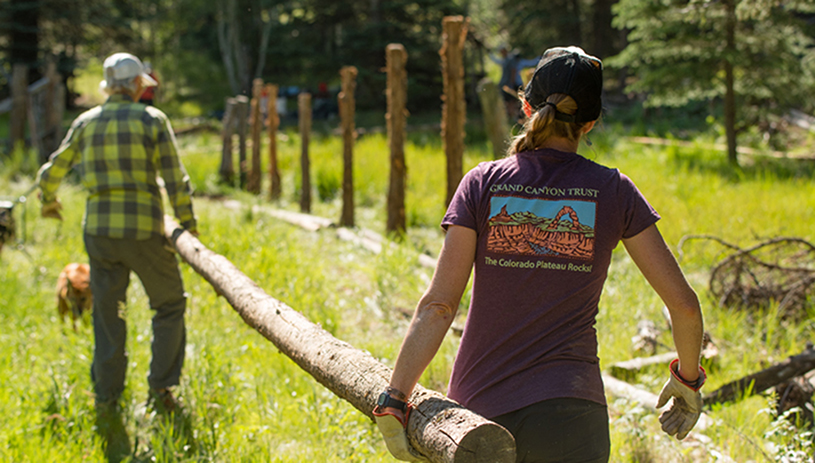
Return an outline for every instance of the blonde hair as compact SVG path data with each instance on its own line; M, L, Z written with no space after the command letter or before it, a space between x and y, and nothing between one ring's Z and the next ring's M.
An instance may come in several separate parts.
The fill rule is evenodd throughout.
M507 155L511 156L520 152L531 151L543 145L546 140L553 136L565 138L571 141L579 141L582 129L586 123L566 122L555 119L556 112L572 115L577 111L577 105L574 99L568 95L556 93L548 96L545 104L531 115L524 124L522 133L513 138L508 149Z

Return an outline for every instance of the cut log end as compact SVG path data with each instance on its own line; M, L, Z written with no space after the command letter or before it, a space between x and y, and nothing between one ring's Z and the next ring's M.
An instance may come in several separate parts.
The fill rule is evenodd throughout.
M491 422L487 422L466 434L460 443L455 453L454 462L459 463L487 463L500 462L512 463L516 461L516 452L514 439L510 432L501 426Z

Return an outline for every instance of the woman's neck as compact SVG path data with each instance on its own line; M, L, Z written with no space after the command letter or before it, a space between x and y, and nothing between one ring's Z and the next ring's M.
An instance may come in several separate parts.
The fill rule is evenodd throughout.
M579 144L579 139L573 141L564 137L553 136L548 138L539 146L535 147L535 149L554 149L559 151L568 152L577 152Z

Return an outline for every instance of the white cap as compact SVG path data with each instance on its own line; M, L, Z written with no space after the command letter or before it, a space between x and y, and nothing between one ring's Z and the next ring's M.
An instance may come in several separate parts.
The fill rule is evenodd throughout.
M112 81L131 80L140 75L142 83L146 87L150 87L157 86L157 82L147 74L141 61L134 55L127 53L115 53L106 59L103 66L105 78L100 85L101 89L107 88Z

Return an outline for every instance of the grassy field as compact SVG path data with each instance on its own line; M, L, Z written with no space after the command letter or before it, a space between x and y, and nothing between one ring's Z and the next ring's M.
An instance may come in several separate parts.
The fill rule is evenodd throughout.
M60 189L65 219L63 223L41 219L36 199L14 210L28 225L20 250L4 248L0 260L0 461L28 462L86 461L367 462L392 461L371 421L318 384L252 329L188 266L181 264L189 299L187 359L179 392L186 407L174 421L146 409L151 314L142 287L133 277L127 305L129 366L122 423L105 433L96 424L89 373L93 342L90 326L81 325L76 334L58 320L54 292L57 275L65 263L86 261L80 231L85 197L77 186L66 183ZM195 202L203 244L226 257L274 297L295 308L339 338L392 365L413 308L432 273L414 264L413 251L437 254L443 238L437 226L444 212L444 161L438 134L412 133L407 146L408 185L407 212L410 229L404 245L389 245L377 256L336 238L335 233L310 233L251 211L251 205L269 202L217 183L220 141L214 134L179 139L181 154L198 194ZM587 157L622 170L631 177L663 217L658 226L673 248L686 234L710 234L743 246L774 236L797 236L812 241L815 218L815 191L812 164L787 164L774 160L756 160L736 174L727 167L723 154L704 148L715 140L699 136L697 148L649 147L628 142L624 128L608 125L591 134L593 145L580 150ZM812 434L775 419L770 395L760 395L708 411L712 424L697 438L680 443L662 434L654 413L610 396L613 462L805 461L803 455L812 453ZM715 306L708 295L707 278L723 249L710 243L687 243L681 263L703 301L707 328L721 355L705 365L710 374L705 392L801 351L813 337L813 304L802 321L781 320L772 310L758 314ZM623 250L617 249L601 304L598 325L602 366L640 355L630 345L638 321L648 319L663 328L662 305ZM388 162L387 143L383 135L365 135L358 140L355 153L357 225L384 233ZM315 214L338 220L340 212L341 142L337 138L315 135L311 148ZM288 132L279 141L284 194L276 207L297 210L299 181L299 138ZM28 189L34 169L20 153L0 167L1 195L16 196ZM451 333L420 383L443 393L458 343ZM631 381L656 394L666 378L664 366L645 370ZM465 153L465 169L491 156L486 145L472 142ZM226 209L216 197L225 194L243 203L240 209ZM660 341L672 346L667 330ZM459 315L466 316L466 294ZM113 435L108 446L102 435Z

